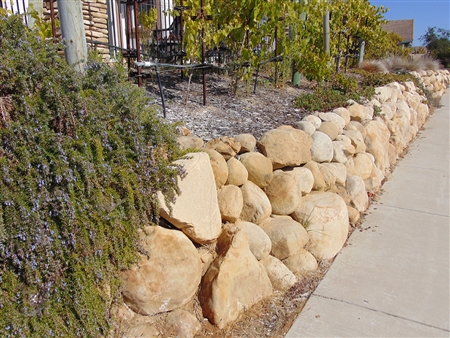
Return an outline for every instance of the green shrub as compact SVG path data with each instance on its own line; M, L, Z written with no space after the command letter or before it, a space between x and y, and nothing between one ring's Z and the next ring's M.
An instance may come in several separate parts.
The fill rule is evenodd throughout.
M22 25L20 16L0 16L0 96L2 100L0 120L0 337L42 337L53 336L76 337L95 337L107 335L113 321L110 314L111 305L120 294L119 271L136 261L140 249L137 241L139 228L154 221L157 214L156 193L159 189L171 199L177 191L177 176L181 169L171 164L179 155L176 145L174 128L160 120L149 107L145 92L128 82L124 70L119 66L113 67L91 60L87 65L85 75L76 74L57 53L58 46L45 42Z
M329 82L320 84L315 88L313 93L304 94L296 98L296 106L307 112L320 111L328 111L340 107L347 107L350 99L361 103L366 100L370 100L375 93L374 89L375 88L361 85L355 77L338 74L331 78Z

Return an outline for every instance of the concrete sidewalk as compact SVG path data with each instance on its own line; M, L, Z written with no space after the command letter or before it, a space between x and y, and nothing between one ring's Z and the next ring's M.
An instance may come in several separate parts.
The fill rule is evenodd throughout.
M380 200L371 206L360 231L356 230L352 235L347 246L338 255L325 277L310 298L286 337L449 337L450 298L449 291L450 222L449 213L449 167L450 89L441 100L441 106L429 119L415 141L411 144L409 153L399 162L390 180L385 183Z

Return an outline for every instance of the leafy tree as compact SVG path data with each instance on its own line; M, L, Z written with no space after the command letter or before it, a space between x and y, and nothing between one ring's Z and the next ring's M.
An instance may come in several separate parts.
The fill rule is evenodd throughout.
M450 67L450 30L442 29L444 28L429 27L427 31L420 39L424 44L431 55L440 61L444 67Z
M366 52L370 54L386 54L388 48L395 49L391 42L387 48L385 43L389 40L388 33L381 29L381 24L385 22L383 15L386 10L382 7L372 6L368 0L327 1L317 0L282 1L270 0L235 0L231 2L222 0L204 0L203 13L200 0L186 0L182 3L190 8L185 17L185 39L188 57L200 60L201 31L204 31L204 44L207 50L216 49L220 46L226 46L230 52L231 66L235 68L236 79L249 79L258 65L276 55L283 56L285 64L294 66L309 79L324 80L330 76L332 69L332 58L340 54L357 54L361 40L366 41ZM323 17L326 11L333 13L330 23L331 41L331 56L325 53L323 47Z

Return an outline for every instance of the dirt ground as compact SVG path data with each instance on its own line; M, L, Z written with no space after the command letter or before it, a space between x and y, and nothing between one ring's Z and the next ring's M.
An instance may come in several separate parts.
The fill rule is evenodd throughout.
M222 136L231 136L243 133L251 133L258 139L267 131L284 124L292 125L302 119L306 113L294 106L295 98L309 90L310 82L302 81L299 87L283 84L274 85L272 78L260 73L255 94L254 91L254 80L248 83L240 82L235 95L231 89L232 81L230 77L210 72L206 74L206 105L203 105L203 86L201 70L191 76L187 73L182 79L179 71L161 71L161 80L165 99L166 113L166 120L173 122L180 122L186 126L192 134L207 141ZM156 109L163 118L161 97L156 75L152 74L146 81L146 88L150 97L154 99Z

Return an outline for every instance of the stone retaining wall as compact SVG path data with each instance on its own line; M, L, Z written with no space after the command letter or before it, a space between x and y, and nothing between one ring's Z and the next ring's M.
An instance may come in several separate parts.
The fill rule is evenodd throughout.
M161 216L179 230L150 226L142 231L142 243L149 256L142 256L142 261L132 269L123 273L124 285L123 292L125 304L118 310L121 317L129 323L128 337L157 334L151 323L154 314L176 310L176 317L184 319L169 323L173 332L162 334L193 338L200 325L195 315L179 309L198 294L204 317L221 329L235 320L243 311L278 290L285 290L317 268L319 260L331 259L340 251L346 240L352 224L356 224L369 205L371 195L376 194L398 158L426 121L430 111L426 99L412 82L390 84L376 89L376 98L364 105L355 103L346 108L338 108L331 112L316 113L308 116L294 126L283 126L269 131L258 140L248 134L219 138L206 143L194 136L181 136L178 141L183 149L196 148L206 151L189 154L189 158L178 161L187 171L186 177L178 181L181 191L171 214L165 204L161 202ZM436 100L441 97L450 81L450 73L446 71L414 73Z

